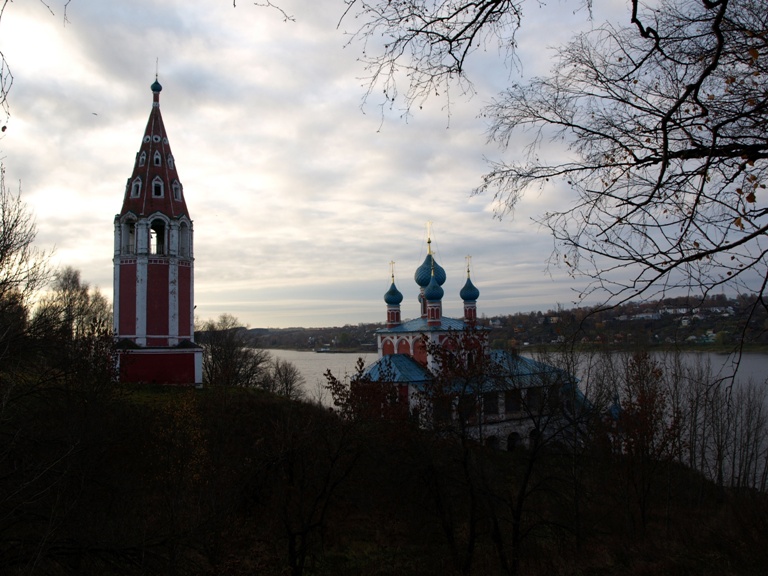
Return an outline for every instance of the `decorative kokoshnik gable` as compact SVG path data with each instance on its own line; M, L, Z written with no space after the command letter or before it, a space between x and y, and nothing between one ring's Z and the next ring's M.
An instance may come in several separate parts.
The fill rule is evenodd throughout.
M157 80L151 85L153 103L139 151L136 155L133 171L127 182L121 211L114 219L114 330L119 352L118 358L121 381L185 385L202 383L202 351L194 342L194 278L193 229L177 169L160 112L159 98L162 87Z

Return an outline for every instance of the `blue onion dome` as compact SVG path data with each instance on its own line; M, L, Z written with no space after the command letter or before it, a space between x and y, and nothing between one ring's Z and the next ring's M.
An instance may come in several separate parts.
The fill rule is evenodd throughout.
M479 291L470 280L469 275L463 287L460 292L460 296L463 301L476 301L479 296Z
M156 79L151 86L151 89L153 93L158 93L162 91L162 86L161 86L156 77Z
M440 285L436 275L433 274L429 283L426 287L424 291L424 298L428 301L437 301L441 300L444 294L444 291Z
M445 284L446 276L445 271L435 260L432 254L428 254L421 266L418 267L414 275L414 278L417 284L421 287L426 287L431 281L433 268L436 281L439 285Z
M415 282L422 288L425 288L430 282L433 275L434 275L439 285L443 285L446 279L446 274L444 270L435 260L431 250L431 238L428 238L427 243L427 255L422 265L418 267L414 275Z
M403 296L401 292L396 288L394 281L393 281L388 291L385 293L384 298L385 303L389 305L398 305L403 301Z

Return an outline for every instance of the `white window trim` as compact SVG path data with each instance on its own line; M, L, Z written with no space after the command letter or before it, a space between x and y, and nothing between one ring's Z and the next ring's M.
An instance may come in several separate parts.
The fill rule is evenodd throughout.
M152 183L151 192L153 198L164 198L164 185L162 179L158 176L153 179ZM156 186L159 185L160 194L155 194Z

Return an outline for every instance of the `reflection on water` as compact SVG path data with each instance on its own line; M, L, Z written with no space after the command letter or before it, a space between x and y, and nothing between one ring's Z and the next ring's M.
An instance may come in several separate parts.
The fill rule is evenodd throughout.
M722 381L727 384L733 379L734 384L764 384L768 377L768 354L762 353L744 353L740 355L724 353L690 351L678 352L652 352L651 354L661 365L663 369L672 370L678 353L682 367L689 369L697 367L707 369L713 381Z
M737 369L735 381L739 383L765 384L768 379L768 354L762 353L745 353L740 356L734 354L697 352L683 352L683 359L688 362L705 366L708 361L714 375L718 377L730 377Z

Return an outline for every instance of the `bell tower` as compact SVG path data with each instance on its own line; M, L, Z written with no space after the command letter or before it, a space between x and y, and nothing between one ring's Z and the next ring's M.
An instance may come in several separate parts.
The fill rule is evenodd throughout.
M185 385L202 383L202 349L194 343L194 274L193 229L180 180L160 111L159 100L162 87L156 78L151 87L153 98L152 107L132 173L127 182L121 211L114 219L113 298L114 331L119 353L120 381Z

